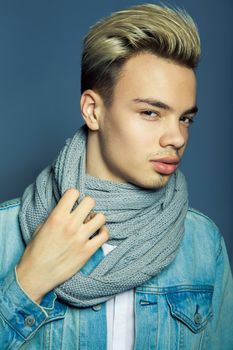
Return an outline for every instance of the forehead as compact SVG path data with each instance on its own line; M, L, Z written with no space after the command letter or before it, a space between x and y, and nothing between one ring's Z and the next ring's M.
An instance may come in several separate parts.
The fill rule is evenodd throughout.
M196 96L196 80L195 75L192 69L180 65L171 60L165 59L149 53L143 53L130 58L123 66L114 90L114 100L128 101L139 97L142 98L154 98L158 100L161 100L177 109L185 109L195 104Z

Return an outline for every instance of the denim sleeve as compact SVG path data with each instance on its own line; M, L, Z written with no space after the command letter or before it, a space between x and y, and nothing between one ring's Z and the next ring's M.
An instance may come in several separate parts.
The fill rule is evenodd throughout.
M49 292L42 300L40 305L34 302L25 292L20 286L17 277L15 267L4 279L0 281L0 349L19 349L27 340L31 338L46 321L49 317L49 313L45 310L51 310L51 305L54 305L54 303L56 296L53 291ZM46 306L50 305L49 309Z
M233 282L231 269L225 244L223 237L220 235L221 242L218 256L216 264L216 275L213 298L213 314L212 327L210 337L210 345L209 349L216 350L222 349L227 350L233 350Z

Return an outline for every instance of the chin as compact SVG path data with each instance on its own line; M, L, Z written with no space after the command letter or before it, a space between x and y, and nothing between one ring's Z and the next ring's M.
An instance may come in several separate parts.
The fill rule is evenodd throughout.
M162 188L167 185L171 175L166 175L158 173L154 173L150 178L148 177L144 177L143 181L129 181L132 183L140 187L147 189L158 189Z
M147 187L153 189L158 189L162 188L167 185L168 182L170 178L170 175L155 174L157 175L156 178L155 178L151 180L151 184L148 184L151 186Z

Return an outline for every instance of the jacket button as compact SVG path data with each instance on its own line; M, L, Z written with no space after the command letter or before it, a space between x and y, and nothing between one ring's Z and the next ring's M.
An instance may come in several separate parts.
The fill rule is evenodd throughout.
M35 318L32 316L30 315L26 317L24 323L25 321L25 325L31 327L35 322Z
M98 311L101 310L101 305L99 304L97 305L92 306L92 308L94 311Z
M200 324L202 320L202 317L200 313L196 313L194 316L194 321L196 324Z

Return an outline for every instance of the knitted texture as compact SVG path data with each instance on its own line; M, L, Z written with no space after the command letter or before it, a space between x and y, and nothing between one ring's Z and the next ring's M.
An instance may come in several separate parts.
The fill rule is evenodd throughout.
M24 241L28 244L37 226L46 220L48 216L66 190L73 186L79 190L80 196L73 209L77 206L80 201L88 194L96 200L95 212L102 212L106 215L110 238L107 242L117 247L103 258L100 263L91 271L89 275L85 275L80 271L55 289L55 291L60 299L69 304L76 307L86 307L104 302L117 294L141 285L149 279L157 274L172 262L178 251L184 232L184 220L186 216L188 207L188 194L185 178L181 171L177 169L171 176L165 187L158 189L144 189L130 183L118 183L99 179L86 174L86 152L87 130L86 126L81 126L72 138L68 138L57 159L39 174L35 182L27 187L22 196L22 203L19 214L19 221Z

